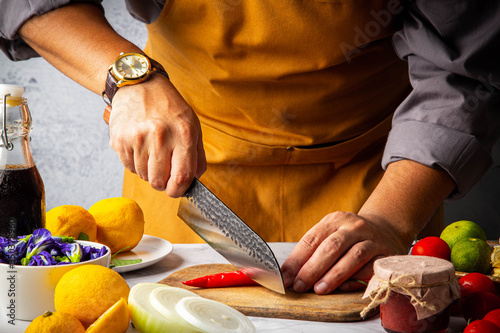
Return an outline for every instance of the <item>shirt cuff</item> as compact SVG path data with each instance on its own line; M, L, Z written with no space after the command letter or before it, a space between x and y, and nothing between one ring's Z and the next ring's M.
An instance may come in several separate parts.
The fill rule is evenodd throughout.
M407 121L394 124L389 134L382 161L382 165L384 169L391 163L403 159L409 159L430 167L444 169L456 183L455 191L450 195L449 199L457 199L463 197L484 175L493 163L490 151L485 147L472 135L454 130L437 124L414 121Z

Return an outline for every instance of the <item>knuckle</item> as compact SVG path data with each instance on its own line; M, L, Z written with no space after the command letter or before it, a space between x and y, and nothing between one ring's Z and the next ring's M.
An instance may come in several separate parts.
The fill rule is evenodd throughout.
M321 243L321 239L317 237L317 235L313 233L307 233L307 234L303 236L300 242L301 242L301 245L309 250L316 249Z
M351 254L354 258L354 260L360 262L364 262L368 260L370 256L372 251L370 251L370 249L364 246L361 246L357 247L353 247L351 250Z
M185 172L179 172L171 176L169 182L171 182L176 186L182 186L187 184L191 182L192 178L193 177L189 174Z
M336 253L341 250L342 246L342 244L341 240L337 237L329 237L322 243L323 251L327 253Z
M366 227L367 226L367 222L363 219L359 218L356 218L353 222L353 227L357 229L361 229Z
M190 124L186 122L182 121L181 121L176 124L176 126L175 130L179 141L194 147L194 144L193 140L194 134L193 130Z
M135 145L139 147L143 146L146 141L146 136L145 132L140 129L142 128L138 128L133 131L132 138Z
M164 182L160 180L154 179L155 180L150 180L150 184L152 188L158 191L162 191L165 190L166 187Z

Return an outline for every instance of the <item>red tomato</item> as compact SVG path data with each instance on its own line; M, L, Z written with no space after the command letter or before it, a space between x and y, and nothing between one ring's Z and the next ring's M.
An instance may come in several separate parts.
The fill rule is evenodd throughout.
M489 292L479 291L480 292L475 292L470 295L465 297L464 300L462 310L463 316L466 321L473 321L481 319L489 312L496 309L500 309L500 298L494 294Z
M420 255L436 257L441 259L450 260L450 255L451 251L447 243L442 239L438 237L434 236L430 236L422 239L415 243L411 251L411 255Z
M500 333L500 328L494 324L486 320L477 320L472 322L465 328L464 333Z
M472 272L474 273L469 273L460 278L459 282L461 286L461 292L463 292L460 296L466 296L471 294L475 292L481 291L495 293L496 291L495 285L493 281L487 276L483 274L476 272Z
M491 322L498 326L500 329L500 309L496 309L489 312L485 315L483 319Z

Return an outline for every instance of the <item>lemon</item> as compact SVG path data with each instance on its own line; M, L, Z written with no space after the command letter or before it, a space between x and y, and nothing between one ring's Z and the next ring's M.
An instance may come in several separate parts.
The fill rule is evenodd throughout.
M97 232L97 225L93 217L85 208L75 205L63 205L51 209L47 212L46 217L45 225L44 227L50 231L52 235L61 235L73 237L76 239L81 239L95 241Z
M478 272L484 274L488 274L492 271L491 260L492 249L485 240L474 238L464 238L456 242L451 252L451 261L455 267L456 270L462 272Z
M106 267L97 265L84 265L73 269L62 276L55 288L54 298L55 310L68 313L75 317L87 328L93 323L114 304L122 298L127 299L130 289L126 282L120 274Z
M491 256L491 263L493 267L493 276L500 276L500 245L496 245L498 246L494 246Z
M494 246L491 256L491 262L494 267L500 267L500 245L495 245L497 246Z
M134 200L122 197L116 197L114 198L109 198L99 201L90 207L89 212L93 215L97 225L97 242L107 245L111 250L112 253L128 251L134 248L141 241L144 231L144 216L141 208Z
M67 313L59 312L52 312L48 311L34 319L26 329L25 333L55 333L53 332L62 333L83 333L86 331L80 321L73 316Z
M449 246L451 250L456 242L463 238L476 238L481 239L485 241L487 240L486 235L483 229L479 225L474 222L466 220L460 220L462 221L457 221L450 224L441 232L440 238L444 240Z
M128 307L127 302L123 297L119 300L97 319L86 331L86 333L122 333L126 332L129 326L130 322L130 316Z

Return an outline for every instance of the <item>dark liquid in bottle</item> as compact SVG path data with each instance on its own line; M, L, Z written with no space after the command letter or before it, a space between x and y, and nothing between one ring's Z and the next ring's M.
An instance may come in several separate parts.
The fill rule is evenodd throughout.
M36 229L42 227L45 213L44 186L36 166L25 169L0 169L0 236L11 238L17 236L30 234Z

